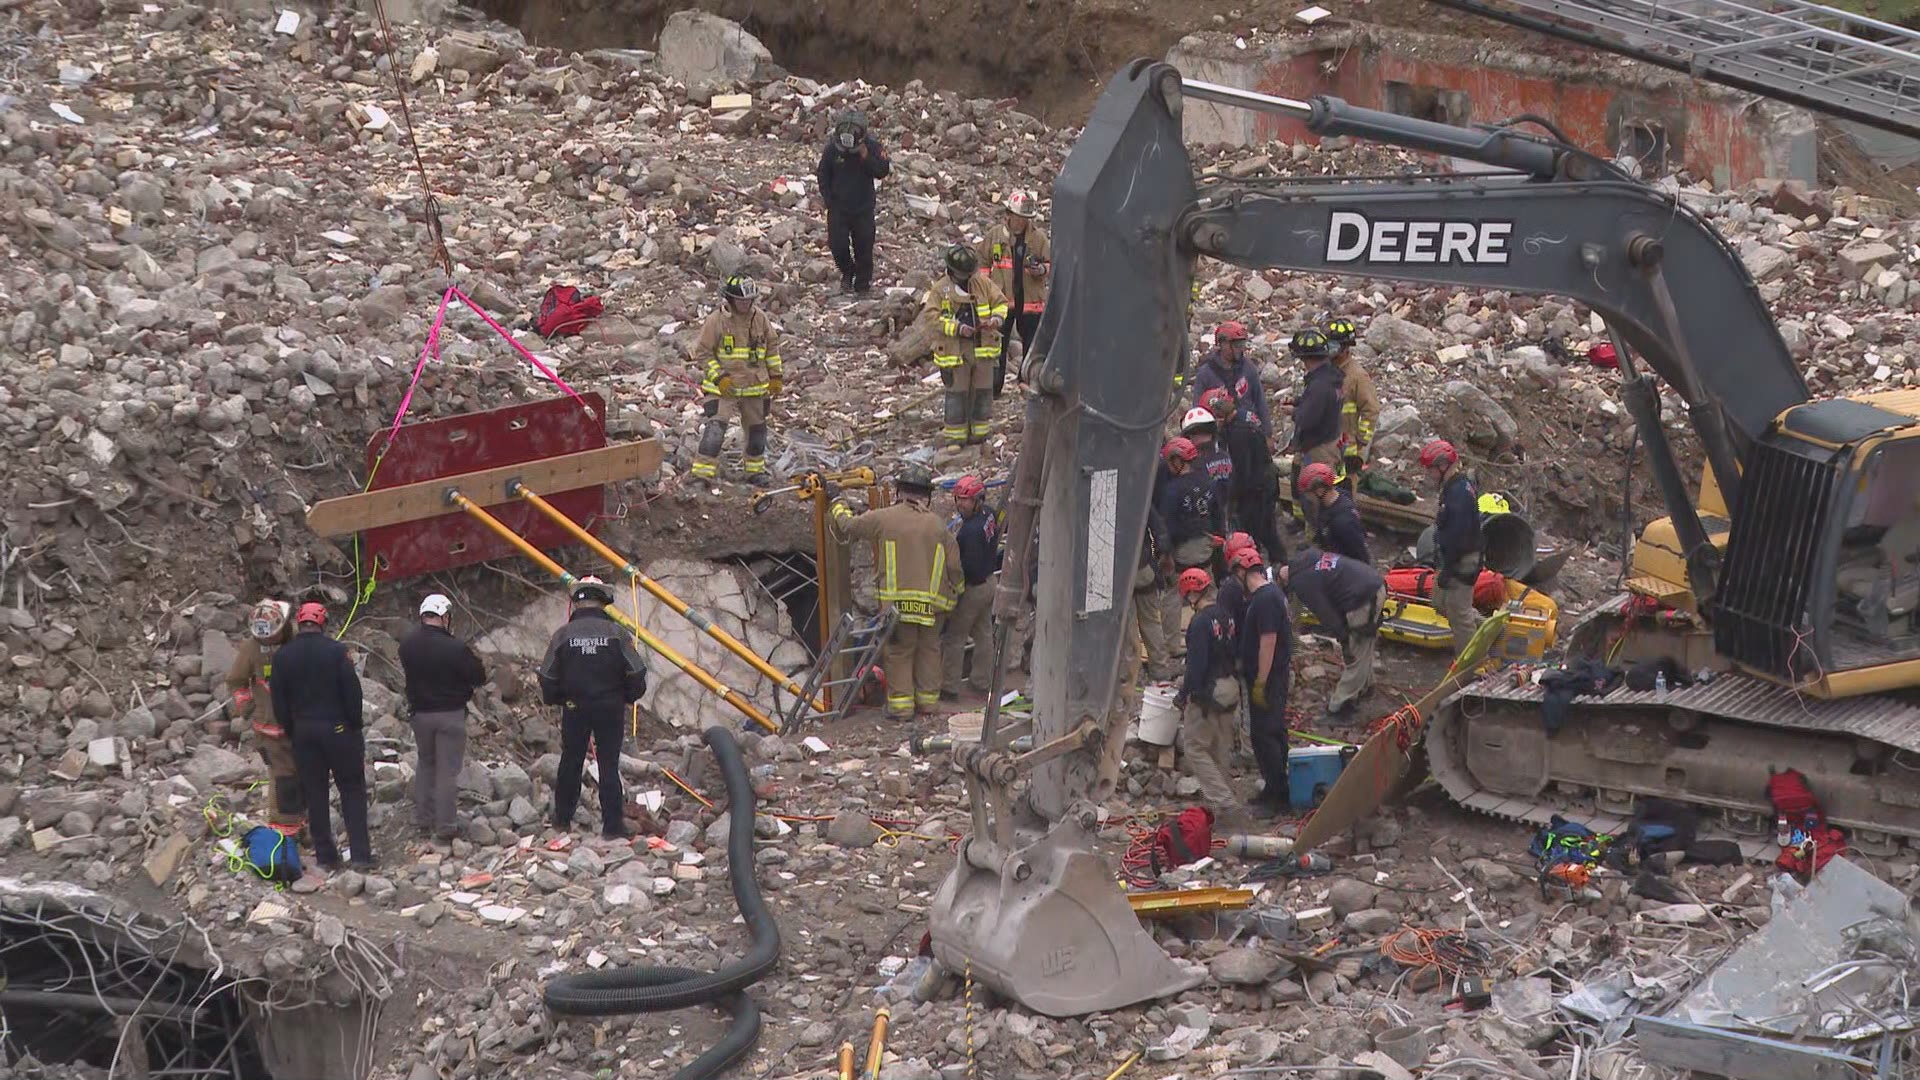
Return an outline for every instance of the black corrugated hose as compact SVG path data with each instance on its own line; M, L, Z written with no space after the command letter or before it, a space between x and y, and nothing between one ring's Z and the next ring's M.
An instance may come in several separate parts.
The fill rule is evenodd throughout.
M550 1011L563 1016L604 1016L675 1010L711 1002L723 1002L735 1019L722 1040L673 1076L673 1080L706 1080L719 1076L746 1055L756 1042L761 1028L760 1010L745 989L768 973L779 960L780 932L756 884L754 856L754 795L741 750L732 732L716 725L703 734L720 767L727 791L730 822L728 843L729 877L736 904L751 933L752 945L739 962L709 973L674 967L641 967L560 976L544 987L544 1001Z

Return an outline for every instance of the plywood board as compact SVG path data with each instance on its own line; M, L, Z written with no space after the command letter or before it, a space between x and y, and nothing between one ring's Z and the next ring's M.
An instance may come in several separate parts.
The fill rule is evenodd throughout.
M319 536L341 537L375 528L423 520L449 513L446 492L454 487L483 508L516 501L506 488L515 479L542 495L649 476L658 469L664 454L657 440L645 439L576 453L436 479L322 501L308 510L307 525Z

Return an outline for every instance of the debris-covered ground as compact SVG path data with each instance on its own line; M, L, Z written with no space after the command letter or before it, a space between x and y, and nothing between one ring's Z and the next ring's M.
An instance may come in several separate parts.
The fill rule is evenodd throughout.
M284 894L231 869L218 846L230 812L262 813L257 756L223 712L221 679L252 599L320 589L345 612L358 586L349 552L306 531L305 507L365 482L367 439L391 423L449 283L507 326L523 320L550 283L599 294L608 312L576 339L520 338L573 387L606 394L618 436L655 435L670 455L658 479L628 485L607 538L649 564L810 546L810 524L791 506L754 517L741 486L704 487L686 475L699 425L697 376L683 355L726 272L754 275L787 339L787 393L773 424L775 469L888 461L935 439L938 381L896 347L942 244L990 225L1006 191L1045 192L1074 138L996 100L959 98L924 85L823 84L754 64L748 108L711 108L638 52L533 49L494 25L394 26L397 65L455 275L437 269L426 204L379 27L358 14L236 16L198 3L0 5L0 430L6 523L0 565L0 849L10 875L79 884L205 934L207 955L259 1002L383 1000L377 1029L348 1057L383 1077L662 1076L716 1036L722 1020L700 1013L555 1024L538 997L551 973L634 963L710 968L744 947L727 886L719 784L692 732L646 716L627 765L648 813L635 844L559 843L545 825L558 739L529 697L527 668L496 655L464 781L469 836L436 851L406 829L410 738L395 714L394 642L429 587L456 595L463 635L510 628L543 590L524 563L378 587L346 635L366 653L379 871ZM1171 951L1209 964L1210 983L1171 1002L1062 1022L956 995L914 1002L915 951L964 809L956 775L904 752L908 733L856 716L818 737L746 739L764 807L756 869L783 928L784 959L755 992L769 1013L751 1075L819 1076L844 1038L861 1044L877 997L894 1003L889 1079L963 1075L970 1046L982 1077L1102 1077L1143 1049L1130 1075L1166 1078L1261 1064L1347 1068L1394 1028L1422 1027L1442 1076L1657 1076L1598 1062L1611 1034L1541 1020L1540 1002L1626 964L1668 996L1769 915L1768 884L1757 868L1677 868L1678 902L1628 896L1622 879L1585 905L1541 896L1524 833L1421 796L1337 850L1334 874L1268 884L1259 906L1293 912L1294 927L1224 917L1160 930ZM1283 344L1299 321L1344 312L1365 325L1362 350L1382 395L1381 466L1409 481L1408 450L1435 433L1461 441L1487 487L1510 493L1550 541L1581 549L1554 589L1569 612L1605 597L1619 570L1628 425L1613 374L1583 362L1597 328L1568 303L1232 271L1207 264L1195 325L1245 318L1275 396L1292 393ZM1817 394L1913 384L1915 229L1874 199L1783 185L1723 193L1681 183L1680 198L1715 221L1752 271ZM836 296L812 172L830 115L863 107L896 163L881 197L878 290L852 302ZM475 316L455 307L410 404L414 419L448 416L554 392ZM1220 179L1389 171L1405 163L1388 151L1274 146L1196 158ZM1460 958L1400 964L1381 948L1401 926L1471 931L1497 1005L1448 1011ZM1146 822L1192 788L1131 753L1125 808ZM1438 676L1433 657L1388 647L1383 688L1413 692ZM1331 680L1333 650L1315 645L1301 657L1300 706L1314 716ZM1012 395L979 468L1004 475L1019 445ZM1648 478L1634 474L1632 524L1658 513ZM1237 884L1247 868L1228 861L1202 876ZM1876 868L1903 885L1915 868L1903 861Z

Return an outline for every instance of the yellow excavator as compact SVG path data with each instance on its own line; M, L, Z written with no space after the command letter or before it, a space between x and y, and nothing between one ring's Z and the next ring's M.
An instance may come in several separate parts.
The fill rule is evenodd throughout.
M1650 795L1696 804L1760 849L1772 830L1765 785L1772 769L1796 767L1862 850L1885 851L1920 835L1920 641L1915 621L1920 575L1920 390L1814 402L1740 258L1696 213L1533 120L1466 128L1363 109L1326 96L1299 101L1189 80L1169 65L1138 60L1110 82L1054 185L1055 264L1046 312L1024 371L1028 413L1009 506L1007 571L996 595L996 656L1026 595L1027 545L1038 540L1030 751L1011 748L1023 731L988 712L979 746L961 754L974 825L931 911L935 957L1037 1011L1060 1016L1125 1006L1193 986L1204 974L1169 957L1142 928L1091 843L1115 780L1126 717L1113 707L1158 443L1187 338L1187 306L1196 255L1237 265L1568 297L1601 316L1622 360L1623 393L1670 516L1648 525L1634 550L1630 591L1572 634L1572 651L1619 662L1662 656L1718 677L1659 693L1627 691L1572 702L1565 727L1548 736L1538 688L1495 675L1461 689L1426 729L1432 774L1465 807L1513 819L1540 822L1556 811L1607 826ZM1181 137L1182 111L1194 102L1288 114L1322 137L1349 136L1461 160L1471 167L1438 174L1197 183ZM1656 375L1681 398L1708 462L1695 496L1662 429Z

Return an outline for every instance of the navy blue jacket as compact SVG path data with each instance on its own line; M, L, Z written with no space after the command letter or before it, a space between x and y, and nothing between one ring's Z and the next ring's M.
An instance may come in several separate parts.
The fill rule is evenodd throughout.
M276 649L268 682L275 717L291 737L315 736L341 728L359 730L362 726L363 697L360 681L353 667L348 648L319 630L296 633L292 640Z
M1176 545L1200 536L1225 533L1225 506L1215 491L1212 478L1194 462L1183 475L1175 476L1168 473L1156 501L1171 544Z
M955 535L960 554L965 584L970 587L986 583L1001 566L1000 525L994 512L982 507L969 516L959 517Z
M830 210L853 215L871 213L875 203L875 181L890 175L891 163L877 139L868 136L865 141L868 153L865 159L843 150L831 139L824 148L815 176L824 202Z
M1342 375L1336 364L1326 362L1308 371L1301 396L1294 408L1294 447L1302 452L1337 442L1341 434L1341 397Z
M1288 586L1293 595L1309 609L1322 627L1333 636L1344 639L1355 629L1347 621L1346 614L1351 611L1373 608L1385 579L1369 564L1345 558L1340 555L1307 548L1288 564Z
M1212 481L1216 499L1222 507L1227 506L1236 493L1235 478L1235 463L1231 452L1223 440L1216 436L1212 443L1201 448L1201 455L1193 466L1206 472Z
M1216 347L1205 355L1193 380L1193 403L1196 407L1207 390L1222 387L1233 395L1237 406L1236 419L1256 419L1262 431L1272 431L1264 390L1259 377L1259 370L1250 357L1241 359L1228 371L1219 361L1220 353Z
M555 632L538 674L543 703L579 710L616 709L638 701L646 693L646 668L629 632L600 608L581 607Z
M1458 559L1481 552L1483 542L1477 491L1464 473L1458 473L1443 486L1435 519L1435 540L1440 570L1445 573Z
M1236 665L1235 653L1238 647L1238 629L1236 617L1224 609L1217 597L1215 602L1195 613L1186 632L1186 648L1185 671L1179 697L1184 700L1197 695L1203 700L1210 700L1213 680L1234 675Z
M1320 547L1359 562L1371 564L1371 556L1355 503L1350 496L1341 491L1332 503L1319 508L1315 539Z

